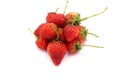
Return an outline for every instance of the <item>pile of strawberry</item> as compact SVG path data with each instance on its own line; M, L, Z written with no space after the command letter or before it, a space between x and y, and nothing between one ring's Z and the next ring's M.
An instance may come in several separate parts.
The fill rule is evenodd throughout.
M46 17L46 22L39 25L35 31L34 30L34 34L37 38L36 42L35 42L38 48L42 49L47 51L51 59L55 65L59 65L67 52L68 50L68 54L73 55L71 54L75 54L82 49L82 48L85 44L86 39L87 35L88 34L89 34L87 29L85 28L87 27L82 26L80 23L85 20L91 17L96 16L96 15L93 15L85 18L81 18L79 13L73 12L71 12L65 15L65 12L63 13L50 12ZM95 34L89 33L96 36L97 37ZM100 14L103 13L105 10L104 11L100 13ZM97 16L98 15L99 15L98 13ZM67 4L66 5L67 7ZM66 7L65 8L66 10Z

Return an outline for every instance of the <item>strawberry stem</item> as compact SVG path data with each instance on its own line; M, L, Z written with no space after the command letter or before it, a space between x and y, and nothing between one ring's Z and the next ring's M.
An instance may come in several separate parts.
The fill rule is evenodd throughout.
M59 9L58 7L55 11L56 14Z
M56 35L56 39L54 40L59 40L59 36L57 30L53 27L51 26L54 31L55 31Z
M59 40L59 36L57 30L55 30L56 34L56 40Z
M81 18L81 21L83 21L87 19L92 17L97 16L105 12L108 8L107 6L104 10L96 14L94 14L90 16L83 18Z
M98 38L99 36L96 35L96 34L88 32L87 34L89 34L94 36Z
M31 33L35 36L36 40L38 37L34 35L33 31L29 28L28 29L30 32Z
M66 3L66 6L65 6L63 14L65 14L68 4L68 0Z
M89 45L82 45L85 46L91 47L100 48L105 48L101 46Z

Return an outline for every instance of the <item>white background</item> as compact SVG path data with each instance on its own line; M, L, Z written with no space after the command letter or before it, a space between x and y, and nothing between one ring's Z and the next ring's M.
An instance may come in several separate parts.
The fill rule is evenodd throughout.
M109 8L105 13L101 15L87 20L82 23L82 25L86 26L89 30L91 32L98 34L100 37L97 39L92 36L88 36L88 39L87 44L100 45L105 47L102 49L92 48L88 47L84 47L78 54L74 56L70 56L66 55L62 62L58 67L54 66L47 53L38 49L35 44L35 39L33 35L28 31L28 27L29 27L34 31L37 27L41 23L45 22L45 18L48 12L50 12L54 11L58 7L60 8L58 12L63 12L64 7L66 2L66 0L16 0L1 0L0 3L0 80L120 80L120 35L119 37L120 32L119 30L120 25L119 18L120 20L119 4L118 0L69 0L69 4L66 13L70 11L73 11L80 12L82 17L84 17L103 10L107 5Z

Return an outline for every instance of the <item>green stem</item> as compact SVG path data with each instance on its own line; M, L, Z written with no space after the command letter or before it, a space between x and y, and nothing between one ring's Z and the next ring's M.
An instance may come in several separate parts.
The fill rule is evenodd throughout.
M35 36L36 40L38 37L34 35L33 31L29 28L28 29L30 32L31 33Z
M94 36L98 38L99 36L96 35L96 34L88 32L87 34L89 34Z
M57 30L55 30L57 38L56 36L56 40L59 40L59 36Z
M56 40L59 40L59 36L57 30L53 27L51 25L52 29L56 32Z
M92 17L97 16L105 12L108 8L107 6L104 10L96 14L94 14L90 16L83 18L81 18L81 21L83 21L87 19Z
M66 3L66 6L65 6L63 14L65 14L68 4L68 0Z
M58 7L55 11L56 14L59 9Z
M105 48L101 46L89 45L82 45L85 46L91 47L100 48Z

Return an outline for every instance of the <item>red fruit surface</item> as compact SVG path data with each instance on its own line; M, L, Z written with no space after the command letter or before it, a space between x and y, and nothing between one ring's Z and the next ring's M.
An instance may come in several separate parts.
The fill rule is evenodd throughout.
M62 28L58 28L58 32L59 38L60 41L64 41L64 36L63 29Z
M35 41L37 42L35 42L38 48L42 49L47 50L48 41L45 39L41 37L40 38Z
M51 12L53 13L48 13L47 17L46 18L46 22L49 23L54 23L59 27L64 27L66 24L67 19L65 18L64 14L56 13Z
M48 44L47 51L53 62L56 66L60 64L66 53L66 47L64 43L60 41L54 41L52 42L51 42Z
M76 39L78 39L81 44L85 44L83 43L87 40L83 39L83 38L81 34L80 33Z
M87 31L85 27L80 25L76 27L79 29L79 34L77 38L80 42L81 44L85 44L84 43L86 40L87 35Z
M79 29L75 26L71 25L66 25L64 28L64 34L65 40L69 42L73 40L77 37L79 33Z
M67 49L69 53L70 54L74 54L80 50L81 50L81 45L78 39L75 39L70 42L67 42L66 45Z
M39 33L41 37L45 38L46 39L51 40L55 38L56 38L56 36L57 26L53 23L45 23L40 30L40 33Z
M67 22L68 24L79 25L80 21L80 15L78 13L74 12L69 12L69 13L65 15L67 16L65 16L67 20Z
M36 37L40 37L40 33L39 35L41 28L46 24L44 23L40 25L39 25L35 31L34 30L34 34Z

